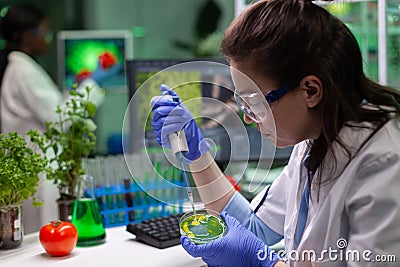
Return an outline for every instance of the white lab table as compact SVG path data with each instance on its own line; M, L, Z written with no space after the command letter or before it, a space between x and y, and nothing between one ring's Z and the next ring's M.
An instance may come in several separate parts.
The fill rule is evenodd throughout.
M125 230L126 227L106 228L106 243L97 246L87 247L76 247L69 256L61 257L53 257L47 254L41 245L38 237L38 233L29 234L24 236L22 245L18 248L11 250L0 250L0 267L7 267L54 266L67 267L96 267L109 266L114 267L125 266L129 267L134 266L142 267L159 266L174 266L178 267L189 266L207 266L201 259L192 257L179 245L163 249L158 249L141 243L134 240L134 236Z

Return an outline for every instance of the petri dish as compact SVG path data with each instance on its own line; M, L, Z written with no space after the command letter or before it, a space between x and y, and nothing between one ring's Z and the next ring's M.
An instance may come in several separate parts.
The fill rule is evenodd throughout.
M193 243L198 244L205 244L212 241L217 239L225 235L227 228L226 223L222 217L218 213L211 210L203 209L201 210L196 210L196 214L192 211L186 213L181 217L180 222L180 229L181 235L189 237Z

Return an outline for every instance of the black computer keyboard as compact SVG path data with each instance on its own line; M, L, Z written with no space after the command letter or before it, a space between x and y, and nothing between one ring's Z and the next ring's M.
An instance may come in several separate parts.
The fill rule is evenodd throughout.
M175 245L180 244L180 238L181 236L179 228L179 220L183 214L177 214L166 217L163 217L146 220L136 224L132 223L127 225L127 231L135 235L137 240L144 243L155 247L160 249L170 247Z

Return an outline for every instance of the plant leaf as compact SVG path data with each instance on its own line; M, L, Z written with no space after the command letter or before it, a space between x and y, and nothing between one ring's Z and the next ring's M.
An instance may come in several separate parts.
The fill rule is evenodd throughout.
M94 116L96 112L96 106L93 102L89 101L87 101L86 106L85 105L86 110L88 113L90 117L94 117Z

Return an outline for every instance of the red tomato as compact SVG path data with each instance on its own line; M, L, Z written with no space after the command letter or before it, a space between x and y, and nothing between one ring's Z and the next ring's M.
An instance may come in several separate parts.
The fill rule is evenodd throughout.
M42 245L48 254L55 256L65 256L69 254L73 250L77 243L78 237L77 229L73 224L69 222L57 221L52 221L52 222L42 227L39 233L39 238Z

